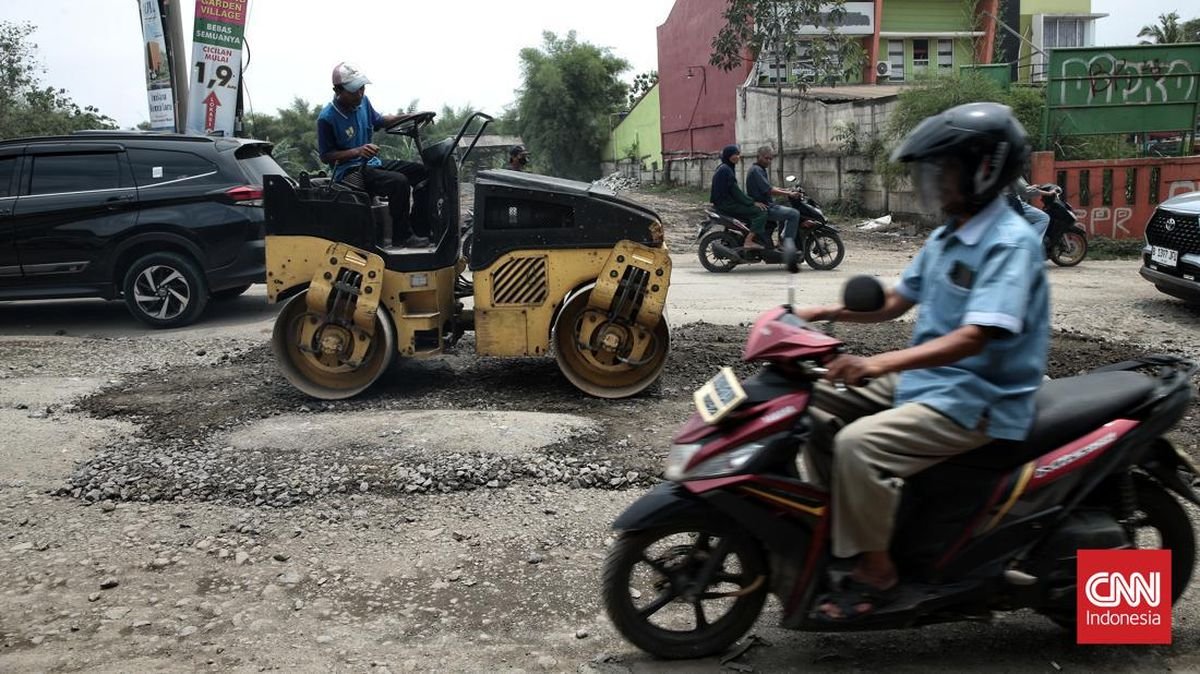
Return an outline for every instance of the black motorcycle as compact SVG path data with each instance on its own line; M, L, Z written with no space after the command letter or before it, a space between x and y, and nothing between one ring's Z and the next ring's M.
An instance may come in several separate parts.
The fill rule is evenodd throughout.
M1069 267L1077 265L1085 259L1088 251L1087 231L1079 224L1072 206L1062 198L1062 188L1052 183L1039 186L1042 190L1053 190L1055 195L1043 197L1043 209L1050 217L1050 223L1043 238L1046 256L1058 266Z
M757 263L782 264L782 223L768 222L765 248L745 248L745 240L750 231L749 226L738 219L720 214L713 210L706 210L707 220L698 226L698 258L705 269L715 273L727 272L741 264ZM802 189L796 188L788 198L789 205L800 212L800 222L795 243L807 264L815 270L832 270L841 264L845 254L844 245L837 231L830 225L818 203L805 195ZM787 183L795 182L795 176L787 176Z

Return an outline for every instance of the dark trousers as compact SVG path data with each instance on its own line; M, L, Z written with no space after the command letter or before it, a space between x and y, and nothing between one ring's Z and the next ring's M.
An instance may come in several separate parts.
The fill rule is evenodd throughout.
M364 187L369 194L387 198L393 223L393 238L397 241L404 241L414 233L419 236L428 237L430 233L429 223L425 221L412 222L410 216L410 200L413 187L427 178L427 169L421 164L399 160L383 162L381 166L367 166L361 169Z

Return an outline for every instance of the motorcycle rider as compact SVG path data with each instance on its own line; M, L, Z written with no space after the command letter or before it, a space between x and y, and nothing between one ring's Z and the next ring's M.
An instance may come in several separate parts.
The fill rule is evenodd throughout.
M896 598L899 574L888 552L903 480L946 459L1000 439L1018 441L1026 437L1034 417L1034 398L1046 368L1049 333L1049 303L1041 242L1009 206L1002 192L1016 177L1029 152L1026 133L1009 108L992 102L961 105L924 120L893 153L892 160L908 163L913 183L924 202L939 205L948 222L931 234L878 311L857 313L838 305L797 309L800 318L870 322L891 321L921 303L910 348L865 357L842 354L828 363L827 380L854 386L842 392L822 381L814 392L815 420L812 445L805 455L810 477L832 488L833 554L858 560L840 589L821 601L814 619L838 623L873 613Z
M775 203L773 197L778 196L789 197L793 196L793 192L773 187L768 177L768 172L775 156L772 146L760 146L757 151L755 163L749 167L746 178L746 192L756 202L767 206L767 215L769 220L783 225L780 236L780 242L786 239L794 240L799 227L800 213L794 208Z
M720 166L714 173L711 183L710 200L718 213L745 221L749 226L752 232L745 238L744 249L759 250L764 247L762 242L766 242L765 228L768 215L766 205L756 202L744 193L738 185L735 168L741 157L740 148L736 145L729 145L722 149Z

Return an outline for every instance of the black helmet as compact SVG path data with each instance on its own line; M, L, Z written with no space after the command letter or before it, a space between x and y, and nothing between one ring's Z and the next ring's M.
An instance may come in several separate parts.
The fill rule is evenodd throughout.
M891 155L891 160L913 164L910 171L914 185L926 206L940 198L940 171L947 159L957 160L960 170L960 190L967 203L977 208L991 202L1019 175L1029 156L1030 149L1026 132L1009 107L998 103L982 102L960 105L924 120L910 133Z

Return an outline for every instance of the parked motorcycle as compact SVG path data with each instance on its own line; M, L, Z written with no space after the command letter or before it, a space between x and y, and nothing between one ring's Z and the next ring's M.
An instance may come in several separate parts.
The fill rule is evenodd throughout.
M741 264L758 263L783 264L782 241L782 223L768 222L767 238L770 245L761 249L745 249L745 240L750 231L749 226L735 218L722 215L713 210L706 210L707 219L698 228L698 255L701 263L708 271L718 273L727 272ZM788 198L790 205L798 210L801 216L796 245L809 266L817 270L832 270L841 264L845 254L844 245L837 231L828 222L819 204L797 187ZM795 183L795 176L787 176L787 183Z
M891 551L901 570L901 597L844 627L812 618L820 597L833 588L835 566L830 551L830 493L805 480L796 466L810 430L809 407L815 382L827 372L822 365L844 349L842 342L817 330L791 313L790 303L762 313L749 334L742 359L764 364L758 374L740 381L727 366L695 394L696 411L675 437L666 464L666 480L629 507L613 524L620 533L604 564L603 599L610 619L625 638L646 652L662 658L694 658L722 653L754 624L770 592L782 602L782 627L806 631L893 629L988 618L994 612L1031 608L1067 628L1076 620L1077 550L1159 547L1171 550L1171 597L1177 601L1187 585L1195 562L1195 536L1186 512L1172 493L1200 507L1200 499L1192 488L1198 469L1163 437L1182 417L1192 398L1193 363L1171 356L1150 356L1046 383L1037 396L1037 417L1027 441L995 443L946 461L906 481ZM873 278L857 277L845 287L845 306L862 312L882 306L883 290Z
M1043 209L1050 217L1050 223L1043 239L1046 256L1057 265L1065 267L1076 266L1085 259L1088 249L1087 232L1079 223L1072 206L1063 199L1061 187L1053 184L1044 184L1039 187L1044 190L1053 190L1056 195L1043 197Z

